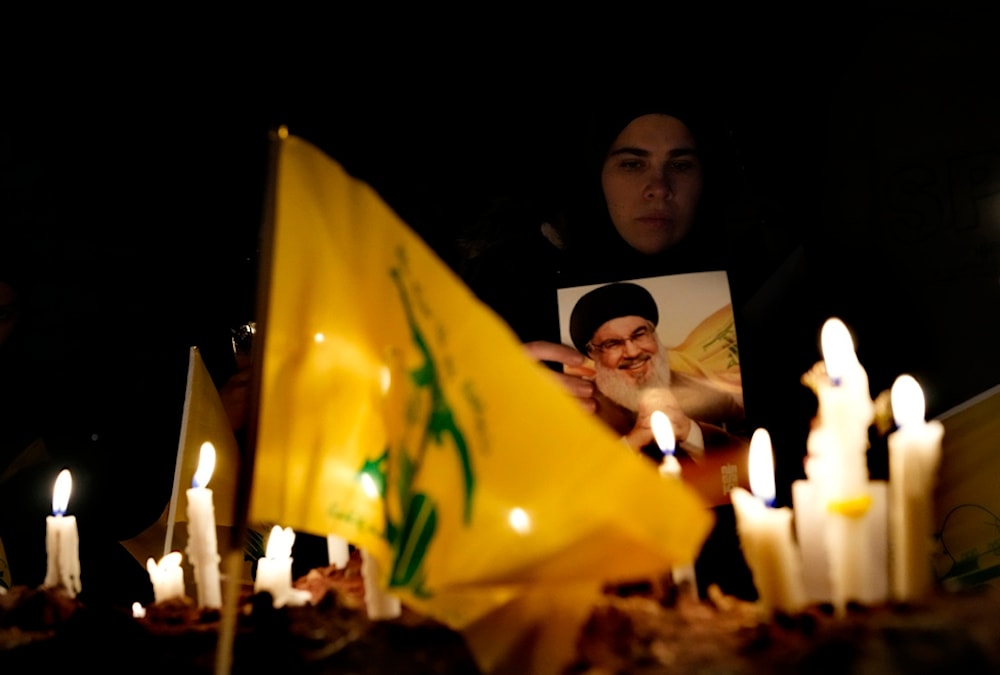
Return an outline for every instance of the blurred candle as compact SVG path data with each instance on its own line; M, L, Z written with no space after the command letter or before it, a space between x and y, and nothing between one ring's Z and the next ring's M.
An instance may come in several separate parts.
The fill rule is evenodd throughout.
M361 569L364 589L364 598L368 619L377 620L397 618L401 615L401 603L398 598L386 592L379 584L380 567L376 559L369 554L365 549L360 549L362 561Z
M650 421L655 441L664 456L659 468L662 476L681 477L681 467L675 455L676 441L672 426L668 416L660 410L655 410L651 415Z
M258 560L254 588L255 593L268 592L272 595L274 608L279 608L285 605L303 605L312 597L308 591L292 588L292 549L295 537L294 529L287 527L273 526L268 539L265 556Z
M931 590L933 582L931 553L933 545L933 496L940 459L944 428L940 421L925 422L925 399L920 385L912 376L903 374L896 379L891 390L892 409L897 428L888 438L889 463L891 592L894 600L909 601L921 599Z
M182 556L181 551L173 551L163 556L157 563L151 556L147 561L147 569L154 592L154 602L159 603L178 598L183 598L185 594L183 571L181 566Z
M680 480L682 476L681 466L675 454L676 448L676 440L671 423L668 416L660 410L655 410L651 416L651 425L654 437L664 457L659 467L660 475ZM698 589L693 561L688 561L681 564L674 565L671 570L672 579L675 585L682 589L686 589L693 598L698 598Z
M871 508L876 499L869 478L867 461L868 433L874 418L874 404L871 398L867 374L857 358L850 332L840 319L832 318L825 322L821 334L824 368L814 384L819 404L816 420L807 440L808 457L806 469L823 516L823 536L829 576L830 600L838 614L844 614L848 601L873 602L884 600L888 573L884 558L875 557L871 550L858 543L871 541L872 530L885 529L884 511L877 514Z
M870 396L868 376L858 360L850 333L841 319L831 318L825 322L821 332L821 340L826 376L817 383L818 413L819 431L830 439L819 439L818 447L809 449L822 463L823 484L829 488L828 493L831 500L853 499L864 492L869 476L867 467L868 431L874 419L874 404ZM829 440L830 448L823 448L823 440Z
M205 487L210 479L215 465L215 448L209 441L201 445L198 466L192 481L192 487L186 491L187 500L188 536L187 555L193 566L199 607L219 608L222 604L221 593L221 582L219 569L220 557L218 551L214 506L212 490Z
M760 605L768 614L777 611L792 613L800 611L807 603L799 553L793 540L792 512L788 507L772 508L776 495L773 464L773 453L769 434L764 428L758 428L751 438L749 456L750 484L753 494L737 486L730 493L735 512L740 545L752 574L754 584L758 592Z
M44 586L49 587L62 586L69 595L74 596L82 590L80 574L79 541L77 525L75 516L65 516L72 487L72 478L68 469L63 469L58 475L54 485L52 507L53 515L46 518L46 540L47 568Z
M332 533L327 535L327 547L329 563L338 569L344 569L348 563L350 555L349 542L345 539Z

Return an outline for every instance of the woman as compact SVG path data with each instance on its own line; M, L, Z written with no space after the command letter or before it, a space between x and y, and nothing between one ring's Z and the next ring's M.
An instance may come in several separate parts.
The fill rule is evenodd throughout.
M597 410L586 355L561 343L556 292L559 288L671 274L726 269L725 216L734 201L736 189L733 154L725 145L724 127L702 114L651 99L596 115L588 130L585 157L569 162L583 169L559 216L530 229L501 228L507 238L494 242L465 266L462 275L473 291L514 329L532 357L550 364L564 385L590 411Z
M739 175L726 126L709 114L660 100L646 100L597 114L587 131L586 157L572 163L581 169L575 188L567 193L559 215L530 228L498 228L506 237L477 247L478 255L463 269L463 277L476 294L511 326L533 358L548 363L562 384L588 411L598 411L593 369L585 353L561 343L557 289L681 273L728 270L731 284L741 276L730 253L726 226L741 197ZM697 563L698 581L702 594L710 583L718 583L729 593L751 597L755 593L740 552L730 505L715 506L717 524ZM734 304L740 302L734 288ZM789 380L796 386L797 375Z

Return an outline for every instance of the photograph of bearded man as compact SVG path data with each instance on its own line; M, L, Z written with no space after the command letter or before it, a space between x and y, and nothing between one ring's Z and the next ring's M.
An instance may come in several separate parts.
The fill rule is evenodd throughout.
M701 464L708 453L723 450L740 466L748 446L741 425L745 418L731 303L721 292L718 297L722 305L702 312L690 333L676 346L666 346L659 329L668 318L649 289L637 281L604 284L587 290L572 304L567 323L568 341L593 362L597 415L627 443L658 463L664 456L651 432L650 415L658 409L670 417L678 458ZM721 485L724 493L733 485Z

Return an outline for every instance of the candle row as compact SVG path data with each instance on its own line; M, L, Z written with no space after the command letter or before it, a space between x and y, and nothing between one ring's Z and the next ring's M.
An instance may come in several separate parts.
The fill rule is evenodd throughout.
M765 611L797 612L809 602L832 602L836 612L843 614L849 601L873 604L887 600L908 601L921 599L932 587L931 549L933 525L932 493L941 453L943 426L937 421L926 422L922 389L909 374L898 377L892 388L892 408L898 430L888 436L890 481L870 481L867 468L868 430L874 419L874 405L869 392L867 375L857 359L849 332L839 319L830 319L824 326L822 338L824 359L805 376L817 393L819 408L807 441L806 479L792 483L793 509L769 507L774 498L773 452L766 429L757 429L750 443L750 480L753 496L738 487L731 494L742 548Z

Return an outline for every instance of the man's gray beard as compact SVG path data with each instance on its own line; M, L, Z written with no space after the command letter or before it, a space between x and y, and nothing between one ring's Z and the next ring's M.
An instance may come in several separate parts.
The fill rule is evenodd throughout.
M642 382L638 382L625 371L617 368L609 368L599 364L595 364L596 376L595 380L598 388L603 394L616 403L633 412L638 412L640 398L644 391L651 388L670 388L671 374L668 358L662 344L658 344L657 353L650 358L653 368Z

